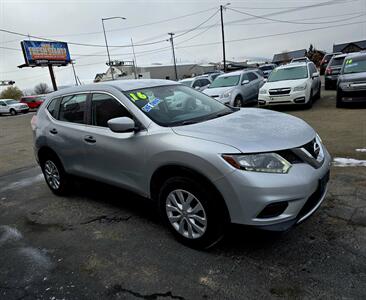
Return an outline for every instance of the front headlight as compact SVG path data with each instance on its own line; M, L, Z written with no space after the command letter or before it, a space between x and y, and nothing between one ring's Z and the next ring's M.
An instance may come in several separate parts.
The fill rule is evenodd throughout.
M231 96L232 92L233 91L231 91L223 93L221 98L229 98Z
M265 89L260 89L259 92L259 94L266 94L267 92L267 90Z
M348 82L341 82L339 85L339 87L342 89L346 89L350 87L348 86L350 86Z
M304 84L299 86L294 87L293 91L302 91L306 89L307 85L308 84Z
M284 174L288 172L292 165L286 160L282 157L276 153L261 153L259 154L254 154L232 155L222 155L223 159L227 162L234 167L238 169L242 169L248 171L260 172L271 173L279 173Z

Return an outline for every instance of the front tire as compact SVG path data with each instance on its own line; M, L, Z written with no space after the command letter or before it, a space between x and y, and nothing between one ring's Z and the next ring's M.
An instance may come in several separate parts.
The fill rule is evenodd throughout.
M41 160L41 168L45 179L48 186L53 193L60 196L67 195L70 190L70 182L68 174L65 171L59 159L54 155L48 155Z
M314 97L313 94L313 90L311 90L309 100L305 105L305 109L311 109L313 105L313 101Z
M12 116L18 115L17 114L17 113L15 109L10 109L10 111L9 111Z
M159 207L161 215L164 221L170 229L178 241L190 247L198 249L206 249L213 246L222 239L228 220L225 213L221 199L211 188L203 185L196 180L186 177L172 177L165 182L162 187L159 194Z
M240 96L236 96L234 100L234 107L243 107L244 105L243 100Z

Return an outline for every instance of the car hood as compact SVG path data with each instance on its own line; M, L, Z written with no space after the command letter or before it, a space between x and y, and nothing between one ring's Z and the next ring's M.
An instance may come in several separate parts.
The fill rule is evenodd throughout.
M359 73L347 74L343 74L340 76L340 80L343 82L366 82L366 72L363 72Z
M245 108L231 114L218 118L195 124L176 127L172 128L175 133L181 135L212 141L232 146L244 153L250 153L275 151L298 147L307 143L315 137L316 133L306 122L296 117L283 113L263 109L251 108Z
M291 88L298 86L306 82L307 79L298 79L296 80L286 80L282 81L270 82L267 81L263 87L267 89L273 89L290 87Z
M228 91L232 90L235 87L231 86L233 87L226 87L210 88L206 89L202 92L205 93L207 95L212 96L219 95L219 96Z
M13 103L15 104L10 104L9 107L19 108L25 106L27 106L27 104L23 103Z

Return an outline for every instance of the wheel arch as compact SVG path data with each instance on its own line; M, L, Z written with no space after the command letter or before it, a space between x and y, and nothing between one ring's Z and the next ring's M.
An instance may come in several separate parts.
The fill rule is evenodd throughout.
M149 188L150 196L153 200L157 201L158 199L159 190L166 180L174 176L178 176L187 177L201 182L206 186L214 191L217 195L219 199L221 204L226 218L230 221L230 216L229 211L224 198L221 193L217 188L212 182L212 181L200 172L192 168L175 164L170 164L163 166L159 167L151 176Z
M61 159L60 158L54 150L47 146L44 146L40 148L37 153L37 157L40 164L42 164L42 163L47 156L51 156L56 157L61 163Z

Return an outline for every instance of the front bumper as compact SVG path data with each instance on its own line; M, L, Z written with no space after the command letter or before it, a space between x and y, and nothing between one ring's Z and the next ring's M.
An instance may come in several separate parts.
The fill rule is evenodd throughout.
M324 155L324 160L322 166L317 169L306 163L299 163L293 164L288 174L276 174L252 172L237 170L220 179L215 183L226 201L232 223L255 226L263 229L274 230L285 230L297 223L302 222L315 212L325 198L327 187L327 176L329 179L329 173L331 162L331 157L323 145ZM263 210L270 204L279 203L287 202L287 208L281 213L274 217L258 217Z
M26 108L24 107L25 108L21 107L19 108L15 108L15 110L19 113L28 113L29 111L29 107Z
M304 91L292 92L289 93L291 94L279 95L259 94L258 98L258 102L259 106L281 105L285 105L290 104L298 105L305 104L308 100L305 89Z
M358 89L360 90L354 89L347 89L341 90L343 89L338 89L337 94L337 98L341 101L345 103L362 103L366 102L366 88L364 89Z

